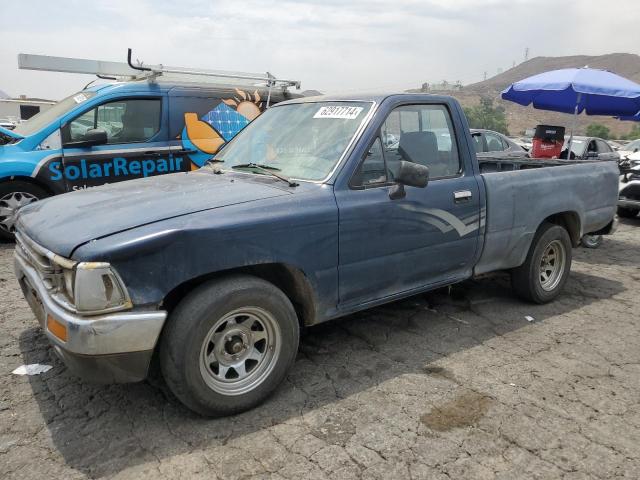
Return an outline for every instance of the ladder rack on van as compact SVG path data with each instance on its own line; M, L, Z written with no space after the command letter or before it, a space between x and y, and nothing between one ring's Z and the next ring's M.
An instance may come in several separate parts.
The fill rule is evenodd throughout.
M147 65L142 62L132 63L132 51L128 48L127 62L116 62L30 54L18 53L18 65L20 69L47 71L95 75L100 78L125 81L138 80L152 80L159 76L168 76L173 79L189 81L190 77L196 77L215 83L232 81L233 83L246 82L256 86L275 87L293 87L300 89L301 81L281 79L274 76L268 72L264 74L256 73L232 72L208 70L193 70L188 68L159 65Z

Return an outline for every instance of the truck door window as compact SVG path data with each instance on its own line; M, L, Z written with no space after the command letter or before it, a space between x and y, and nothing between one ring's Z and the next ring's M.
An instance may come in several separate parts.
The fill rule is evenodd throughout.
M116 144L133 143L150 141L158 132L160 128L161 112L161 99L131 99L127 100L120 100L106 103L84 113L72 121L63 128L63 138L65 143L82 140L88 130L97 128L106 131L109 144Z
M433 179L456 175L460 173L460 163L450 114L444 105L407 105L398 107L390 113L382 127L385 159L391 176L396 172L400 161L404 160L429 166L430 176Z

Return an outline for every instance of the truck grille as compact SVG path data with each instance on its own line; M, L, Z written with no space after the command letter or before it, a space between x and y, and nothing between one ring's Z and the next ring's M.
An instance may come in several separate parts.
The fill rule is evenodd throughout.
M16 232L15 236L16 242L15 251L16 255L20 256L25 262L36 270L43 284L55 300L67 307L70 302L70 297L66 291L64 273L64 268L72 268L75 263L49 251L36 243L25 235L21 233Z

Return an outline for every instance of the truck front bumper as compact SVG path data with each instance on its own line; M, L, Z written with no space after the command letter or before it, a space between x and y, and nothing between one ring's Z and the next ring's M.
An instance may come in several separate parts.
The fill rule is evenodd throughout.
M140 381L146 377L152 354L167 316L165 311L132 311L85 317L67 311L52 299L35 269L16 254L14 258L15 273L27 301L57 354L72 372L92 382L105 383L122 383Z

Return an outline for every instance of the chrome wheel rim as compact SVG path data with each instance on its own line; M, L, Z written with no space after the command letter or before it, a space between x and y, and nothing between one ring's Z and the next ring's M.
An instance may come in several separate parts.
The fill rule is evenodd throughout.
M566 261L566 251L564 245L558 240L554 240L546 246L540 261L539 276L541 288L546 291L551 291L555 289L561 281Z
M18 210L22 207L39 200L36 196L27 192L12 192L0 198L0 229L6 232L13 233L15 232L15 226Z
M601 235L590 235L588 234L583 236L582 241L588 245L593 246L597 245L600 241L602 237Z
M224 395L238 395L251 391L261 384L272 371L279 356L281 340L280 328L273 315L260 307L245 307L230 312L216 322L206 336L200 351L200 371L203 379L209 388Z

